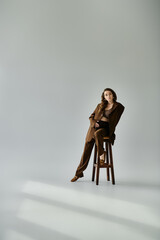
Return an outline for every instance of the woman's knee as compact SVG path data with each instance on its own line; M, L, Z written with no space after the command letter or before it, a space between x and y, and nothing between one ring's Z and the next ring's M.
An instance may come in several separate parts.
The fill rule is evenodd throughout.
M94 132L94 137L97 137L102 135L102 129L98 129L98 130Z
M106 131L103 127L102 129L98 129L98 130L94 132L94 136L95 140L96 138L100 138L106 136L107 134L106 135Z

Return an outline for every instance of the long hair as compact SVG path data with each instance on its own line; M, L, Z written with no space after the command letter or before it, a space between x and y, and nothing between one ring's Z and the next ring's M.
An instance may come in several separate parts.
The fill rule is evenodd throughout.
M114 90L110 88L105 88L103 92L102 91L101 99L100 110L103 111L107 106L108 102L104 97L104 92L107 91L111 91L113 95L113 101L116 102L117 100L117 96Z

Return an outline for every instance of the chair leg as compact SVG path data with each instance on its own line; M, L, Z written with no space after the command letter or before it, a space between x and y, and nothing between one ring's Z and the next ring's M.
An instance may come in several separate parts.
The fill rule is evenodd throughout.
M97 148L96 144L95 143L94 150L94 159L93 164L92 177L92 181L94 181L95 177L95 165L94 165L96 162Z
M100 163L100 159L98 155L97 164L96 171L97 169L96 174L96 185L100 184L99 183L99 173L100 169L99 165Z
M108 144L109 144L110 158L111 170L112 180L112 184L115 184L114 169L113 164L112 149L110 141Z
M107 166L109 164L109 160L108 151L108 143L106 140L105 144L106 148L106 160ZM106 168L107 174L107 181L110 181L110 176L109 167Z

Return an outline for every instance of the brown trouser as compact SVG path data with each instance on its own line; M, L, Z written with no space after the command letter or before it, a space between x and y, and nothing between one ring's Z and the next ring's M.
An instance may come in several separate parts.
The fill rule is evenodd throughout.
M83 177L83 171L87 168L92 151L94 144L95 143L97 147L98 156L101 156L104 152L103 141L103 137L108 135L108 129L106 128L102 128L95 130L93 138L88 143L86 140L83 153L81 159L80 163L76 171L76 173L75 175L79 177Z

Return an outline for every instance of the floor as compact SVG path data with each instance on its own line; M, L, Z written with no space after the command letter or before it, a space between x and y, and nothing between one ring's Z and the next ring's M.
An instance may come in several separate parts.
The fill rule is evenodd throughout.
M58 240L87 239L102 239L117 240L121 239L126 240L139 239L143 240L160 239L160 185L152 183L146 183L135 181L116 178L116 185L106 181L105 173L101 173L100 177L100 181L98 186L91 181L91 177L87 176L78 180L77 182L71 183L69 178L52 178L45 176L41 177L40 181L38 177L30 179L24 177L22 181L15 180L7 185L4 189L1 213L2 227L1 236L0 240L49 240L54 239Z

